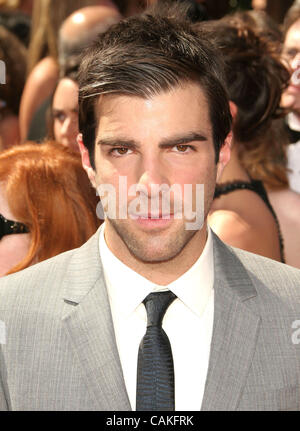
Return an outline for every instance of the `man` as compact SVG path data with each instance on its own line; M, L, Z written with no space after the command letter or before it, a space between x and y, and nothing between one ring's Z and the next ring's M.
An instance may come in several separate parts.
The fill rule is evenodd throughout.
M83 247L66 253L2 280L0 286L1 349L0 354L0 405L2 409L23 410L160 410L165 408L167 398L176 410L260 410L299 409L299 348L298 333L300 272L284 265L225 245L207 228L206 219L213 197L216 180L229 158L231 116L222 77L222 66L208 40L193 33L189 25L153 15L143 15L119 23L99 38L83 58L80 75L79 105L81 134L79 138L83 164L92 182L101 195L106 217L104 225ZM154 321L155 306L149 311L148 299L170 296L169 290L174 299L166 311L161 326ZM144 341L150 331L154 340L148 339L148 347Z
M283 57L288 63L291 73L291 79L290 84L283 94L282 99L282 106L292 111L287 116L288 129L290 136L290 143L287 154L288 156L289 180L291 189L292 189L300 194L300 2L295 2L288 12L285 19L284 25L285 35L283 51Z
M74 12L64 20L60 28L58 42L60 73L63 74L67 65L68 65L73 61L76 65L78 62L78 57L83 51L96 37L99 33L103 33L112 25L120 21L121 16L116 7L110 1L108 4L84 7Z
M98 33L106 31L111 25L119 21L121 17L115 5L111 2L107 0L102 0L99 4L78 9L64 20L59 31L58 43L59 59L59 68L54 59L48 56L44 58L36 65L27 78L21 102L20 113L21 140L43 140L47 133L46 120L46 113L51 101L51 97L55 89L59 75L62 77L71 66L77 65L78 59L78 53L82 53L85 47L89 45Z

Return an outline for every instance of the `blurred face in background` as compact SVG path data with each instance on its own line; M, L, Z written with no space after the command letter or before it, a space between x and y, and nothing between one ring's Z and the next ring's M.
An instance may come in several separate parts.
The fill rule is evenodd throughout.
M252 0L252 8L256 10L265 10L267 6L267 0Z
M53 129L55 140L65 146L69 147L75 151L79 151L78 145L76 140L78 132L78 85L72 80L68 78L64 78L59 81L54 94L52 107L53 123Z
M284 42L283 55L283 59L288 62L289 67L291 72L291 76L290 85L284 93L282 99L282 107L290 108L300 116L300 18L289 28Z
M4 235L0 241L0 277L4 276L4 275L27 256L29 250L30 244L30 233L18 233L14 234ZM0 183L0 214L9 220L18 221L11 212L5 195L5 185L2 183Z

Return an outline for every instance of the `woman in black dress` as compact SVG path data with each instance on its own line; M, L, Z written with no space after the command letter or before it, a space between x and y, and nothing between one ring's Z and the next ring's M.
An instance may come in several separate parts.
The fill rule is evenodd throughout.
M283 241L278 219L269 201L263 182L258 180L259 176L253 176L253 170L268 172L270 176L281 176L287 182L284 161L284 150L281 142L274 142L273 146L261 144L271 132L274 119L283 115L280 108L281 95L289 80L289 74L279 58L278 42L271 42L269 38L257 33L241 20L226 17L220 20L195 25L195 29L203 31L220 50L225 62L225 73L233 117L233 139L231 159L225 169L216 190L215 198L209 218L210 226L224 241L234 246L280 261L285 262Z

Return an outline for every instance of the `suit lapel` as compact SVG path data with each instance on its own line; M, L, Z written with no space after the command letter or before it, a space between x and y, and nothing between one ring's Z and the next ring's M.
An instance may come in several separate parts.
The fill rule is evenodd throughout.
M87 383L95 403L95 408L99 410L131 410L116 344L110 309L98 247L100 229L96 234L83 246L74 253L68 266L64 280L64 299L68 307L63 322L75 354L78 358ZM256 296L256 291L244 267L237 258L217 237L213 234L215 278L214 289L215 294L214 317L214 324L209 365L202 405L202 410L235 410L244 387L255 349L260 320L246 305L247 300Z
M89 389L95 402L95 408L99 410L127 410L131 409L126 389L116 343L109 303L101 263L98 246L100 229L86 244L75 252L67 269L64 284L64 299L67 305L67 312L63 319L64 325L75 353L79 360Z
M237 406L244 387L254 354L260 321L260 317L253 313L247 305L246 301L256 296L256 291L244 267L234 254L214 235L214 258L215 276L214 291L215 295L214 308L214 324L209 365L202 406L202 410L235 410Z

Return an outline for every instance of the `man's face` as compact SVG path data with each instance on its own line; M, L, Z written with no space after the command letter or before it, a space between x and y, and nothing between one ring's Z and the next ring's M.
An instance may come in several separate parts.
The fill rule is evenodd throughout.
M187 220L183 209L181 218L176 218L177 211L175 203L176 197L171 193L169 215L162 207L163 194L154 192L152 186L164 184L170 187L175 184L179 187L184 201L189 197L194 211L196 207L196 184L204 184L204 215L206 219L213 197L217 173L221 173L223 167L229 159L229 141L222 148L218 165L216 165L211 125L207 101L201 88L195 84L188 84L148 99L124 95L112 95L102 96L98 101L97 115L99 122L96 134L95 160L96 172L92 180L97 188L104 184L113 185L116 192L117 216L121 207L120 199L127 197L127 211L126 218L107 218L107 230L114 233L109 237L119 238L121 248L124 243L132 256L144 262L158 262L170 260L179 254L195 236L206 235L205 226L197 230L187 230L186 225ZM139 207L130 207L137 195L130 196L129 188L134 185L141 189L138 197L143 197L148 206L142 210L142 215ZM151 211L151 204L156 198L159 202L159 210L155 216ZM119 194L119 177L126 178L126 189ZM189 185L191 194L184 193L184 185Z
M291 26L286 35L283 52L283 59L287 61L291 72L291 78L290 85L284 93L282 97L282 106L293 109L295 111L300 114L300 19Z

